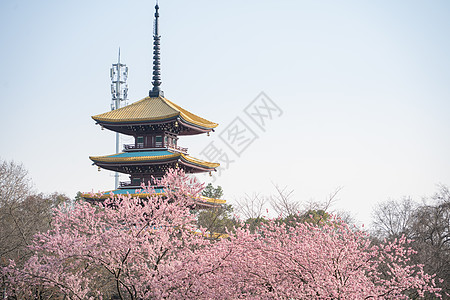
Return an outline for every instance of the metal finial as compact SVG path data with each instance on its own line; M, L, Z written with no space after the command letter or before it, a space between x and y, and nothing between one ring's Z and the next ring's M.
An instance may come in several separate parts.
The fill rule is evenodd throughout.
M152 97L164 96L164 94L160 87L162 82L161 83L160 52L160 40L161 36L159 34L159 6L157 1L155 8L155 15L153 41L153 75L152 80L153 89L149 91L149 96Z

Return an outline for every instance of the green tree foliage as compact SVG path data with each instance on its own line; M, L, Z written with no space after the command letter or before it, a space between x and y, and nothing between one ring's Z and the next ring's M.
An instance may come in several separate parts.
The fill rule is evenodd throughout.
M287 217L279 219L281 223L284 223L289 226L294 226L295 224L304 223L308 223L318 225L325 223L327 223L330 219L330 214L323 210L315 210L311 209L299 214L288 215Z
M257 232L264 224L267 224L268 220L267 218L261 217L256 217L254 218L249 218L245 220L245 224L247 225L250 232L253 233Z
M219 237L231 230L239 224L233 215L233 209L232 205L227 205L225 204L218 207L206 209L204 209L198 212L198 224L202 227L206 228L207 231L212 234L213 237Z
M197 212L197 217L198 225L206 229L210 233L213 238L218 238L229 231L233 229L238 223L233 215L233 209L232 205L223 204L219 206L207 209L203 209ZM223 195L223 190L220 186L214 187L210 182L204 189L202 193L203 196L215 199L220 199Z
M74 199L74 203L77 203L81 201L84 201L84 197L83 199L82 194L80 191L78 191Z
M216 199L221 199L223 195L223 190L221 186L214 187L211 183L208 183L208 184L204 189L202 192L202 195L209 198Z
M284 224L288 227L294 227L299 225L297 224L302 224L307 223L315 225L327 224L330 225L331 223L331 215L323 210L316 210L310 209L302 213L296 214L292 214L285 217L279 217L276 221L277 224ZM255 218L248 218L245 222L249 229L252 233L256 232L259 228L267 223L268 219L263 217L259 217Z

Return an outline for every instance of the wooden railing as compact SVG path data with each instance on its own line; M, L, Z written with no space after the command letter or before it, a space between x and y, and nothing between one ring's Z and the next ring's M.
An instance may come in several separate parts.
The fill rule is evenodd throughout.
M167 145L167 144L163 147L182 153L187 154L188 148L181 147L176 145ZM151 148L149 147L144 147L144 145L142 144L138 144L137 146L134 144L125 144L124 147L124 151L129 150L142 149Z
M187 154L188 148L180 147L176 145L166 145L167 148L173 150L186 154Z
M137 187L141 188L142 186L142 182L139 182L139 184L132 184L132 182L130 181L122 181L119 183L119 187L121 188L132 187ZM150 186L154 188L158 187L162 187L161 186L159 183L155 182L154 183L150 185ZM147 182L143 185L147 186L148 184L148 182Z
M132 185L131 181L121 181L119 184L120 188L121 187L136 186L138 185Z
M138 144L137 146L134 144L125 144L124 147L125 150L141 149L144 149L144 145L142 144Z

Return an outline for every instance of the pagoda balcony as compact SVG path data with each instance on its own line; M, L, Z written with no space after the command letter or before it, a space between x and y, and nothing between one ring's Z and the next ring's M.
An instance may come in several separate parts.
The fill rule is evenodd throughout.
M131 188L142 189L142 185L140 184L133 183L130 181L122 181L120 182L119 183L119 188ZM151 187L154 188L158 188L162 186L158 184L157 184L152 184ZM147 184L144 185L147 186Z
M124 151L134 151L147 149L147 150L151 149L152 150L160 150L165 148L171 150L185 154L187 154L188 148L181 147L176 145L164 145L166 146L159 148L158 146L157 148L153 147L145 147L144 145L140 144L136 145L134 144L125 144L124 147Z
M182 153L187 154L188 148L180 147L176 145L166 145L166 146L168 149L176 151Z
M132 144L125 144L124 147L125 152L127 150L134 150L145 149L147 148L143 146L145 145L139 144L138 145Z
M119 183L119 187L122 188L129 188L133 187L140 188L142 187L140 185L132 184L132 182L130 181L122 181Z

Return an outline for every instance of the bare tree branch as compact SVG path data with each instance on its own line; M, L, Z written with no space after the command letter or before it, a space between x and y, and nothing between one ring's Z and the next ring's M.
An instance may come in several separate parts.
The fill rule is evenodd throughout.
M252 194L251 196L245 193L245 196L237 201L236 200L237 212L240 214L246 219L254 219L262 217L264 212L266 203L268 199L260 194Z
M300 201L295 201L292 196L293 196L294 190L289 190L286 186L282 188L275 184L273 184L275 188L277 193L270 197L270 203L272 207L279 216L288 216L293 215L299 213L301 205Z

